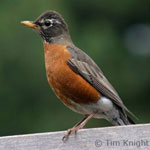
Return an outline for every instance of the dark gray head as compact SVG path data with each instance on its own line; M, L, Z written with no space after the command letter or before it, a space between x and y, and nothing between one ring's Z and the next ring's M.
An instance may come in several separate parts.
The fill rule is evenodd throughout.
M41 15L33 22L29 21L25 21L21 22L23 24L33 29L37 32L39 33L43 40L47 42L52 43L57 40L60 40L62 38L70 38L69 33L69 31L67 25L64 20L59 13L58 13L54 11L48 11L46 12Z

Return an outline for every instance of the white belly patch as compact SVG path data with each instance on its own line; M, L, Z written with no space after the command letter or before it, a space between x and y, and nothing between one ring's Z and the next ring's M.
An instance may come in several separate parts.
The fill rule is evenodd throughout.
M103 97L100 98L97 103L85 104L79 104L75 103L72 99L71 102L72 104L76 106L76 108L72 107L68 107L72 110L81 114L86 115L90 114L94 112L96 113L94 117L95 118L103 118L105 117L103 113L104 112L110 111L113 107L113 104L111 100L103 96Z

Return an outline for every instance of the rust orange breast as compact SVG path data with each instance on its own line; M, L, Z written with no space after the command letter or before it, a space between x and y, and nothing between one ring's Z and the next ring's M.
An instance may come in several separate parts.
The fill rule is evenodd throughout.
M44 43L45 53L45 61L47 77L49 83L52 88L55 92L58 97L67 105L72 105L70 102L70 100L72 100L77 103L82 104L96 103L100 97L100 93L93 87L87 82L79 75L72 71L66 62L70 58L70 54L65 45L61 45L51 44Z

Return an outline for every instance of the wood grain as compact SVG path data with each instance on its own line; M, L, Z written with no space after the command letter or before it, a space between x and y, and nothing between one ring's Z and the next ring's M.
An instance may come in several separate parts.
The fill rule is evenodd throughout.
M83 129L78 132L77 135L71 135L71 136L66 142L62 142L62 138L66 131L54 132L46 133L42 133L23 135L0 137L0 150L81 150L102 150L100 149L107 150L139 150L150 150L150 124L140 124L138 125L123 126L115 127L95 128L87 129Z

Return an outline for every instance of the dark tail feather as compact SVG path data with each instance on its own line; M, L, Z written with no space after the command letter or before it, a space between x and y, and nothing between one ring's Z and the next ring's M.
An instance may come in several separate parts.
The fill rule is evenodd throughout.
M124 109L120 107L115 105L115 107L113 108L118 110L117 113L119 115L115 115L118 116L116 118L111 120L111 123L114 125L120 125L118 126L127 125L131 125L136 123L128 116L127 115Z
M114 125L117 126L128 125L135 124L135 122L128 116L127 115L124 109L116 105L114 105L113 109L110 110L112 111L106 112L105 113L106 117L107 115L106 119Z
M128 116L124 113L123 112L119 112L120 116L119 114L119 117L115 118L114 117L111 121L112 124L116 126L129 125L135 124L135 122Z
M130 124L136 124L128 115L127 118Z

